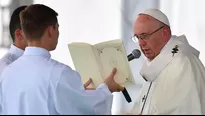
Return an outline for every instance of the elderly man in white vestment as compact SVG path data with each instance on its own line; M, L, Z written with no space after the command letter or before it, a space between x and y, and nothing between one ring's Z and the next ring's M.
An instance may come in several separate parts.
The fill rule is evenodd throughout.
M82 84L80 75L75 71L68 66L55 60L51 59L50 51L54 50L57 46L59 33L58 28L59 27L57 18L58 14L52 9L44 5L38 4L34 4L29 6L20 14L21 24L24 34L24 35L28 42L28 47L26 47L24 54L18 59L6 68L2 74L1 93L2 105L2 109L4 114L16 114L29 115L33 114L62 115L67 114L84 115L88 114L92 115L97 114L111 114L112 98L113 100L112 92L118 92L125 89L115 82L113 78L117 70L114 68L110 74L101 85L94 90L85 90L84 85Z
M8 52L0 59L0 75L7 66L17 59L22 55L23 55L24 50L27 45L27 43L22 34L22 32L21 28L19 15L21 11L25 9L28 6L21 6L17 8L16 8L12 14L11 17L9 25L10 34L12 39L13 43L10 48Z
M170 24L168 19L164 13L157 9L148 9L138 15L134 25L134 35L132 39L136 42L137 40L142 51L147 58L142 67L140 71L141 76L145 79L145 83L141 91L141 95L139 100L135 105L130 113L131 114L144 114L146 115L151 114L162 115L160 114L170 115L201 114L205 114L205 69L202 63L199 59L199 52L189 44L184 35L176 36L171 34Z

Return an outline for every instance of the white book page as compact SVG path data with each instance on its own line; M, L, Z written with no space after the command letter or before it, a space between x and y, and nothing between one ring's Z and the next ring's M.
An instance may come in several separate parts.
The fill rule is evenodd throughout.
M129 64L122 40L120 39L116 40L113 40L101 43L95 45L96 58L100 61L99 66L100 64L100 69L102 73L101 73L104 78L108 76L111 72L113 67L115 67L117 68L117 72L114 78L116 82L125 87L130 85L135 84L132 73L131 72Z
M90 78L88 77L92 78L93 82L89 87L93 87L95 88L104 81L102 77L101 76L98 64L98 60L97 62L94 54L92 45L85 43L70 43L72 44L68 44L68 47L74 64L76 71L80 73L83 84L84 83Z

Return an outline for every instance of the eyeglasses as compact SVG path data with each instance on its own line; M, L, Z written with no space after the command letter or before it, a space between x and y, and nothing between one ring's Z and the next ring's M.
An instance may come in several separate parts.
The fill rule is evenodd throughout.
M139 39L144 40L148 39L151 35L155 33L164 27L163 25L162 27L161 27L149 34L144 33L139 36L137 35L136 34L131 37L132 41L135 41L133 42L137 43Z

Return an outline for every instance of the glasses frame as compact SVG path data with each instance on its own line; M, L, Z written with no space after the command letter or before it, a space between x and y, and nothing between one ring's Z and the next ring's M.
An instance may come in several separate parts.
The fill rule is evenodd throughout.
M140 37L135 34L131 37L132 41L135 41L133 42L137 43L139 39L144 40L149 39L151 35L152 35L161 29L165 27L163 26L161 26L161 27L157 29L151 33L149 34L145 34L141 36L143 37Z

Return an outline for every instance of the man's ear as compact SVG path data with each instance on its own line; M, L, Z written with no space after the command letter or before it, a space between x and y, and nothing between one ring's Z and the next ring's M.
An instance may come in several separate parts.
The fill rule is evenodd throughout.
M163 35L165 38L165 42L168 42L170 37L170 31L169 27L164 27L163 30Z
M19 29L18 28L15 32L15 37L16 39L20 39L21 40L25 38L25 36L23 30Z
M53 37L52 36L54 32L54 30L53 26L49 26L47 29L47 33L49 37Z

